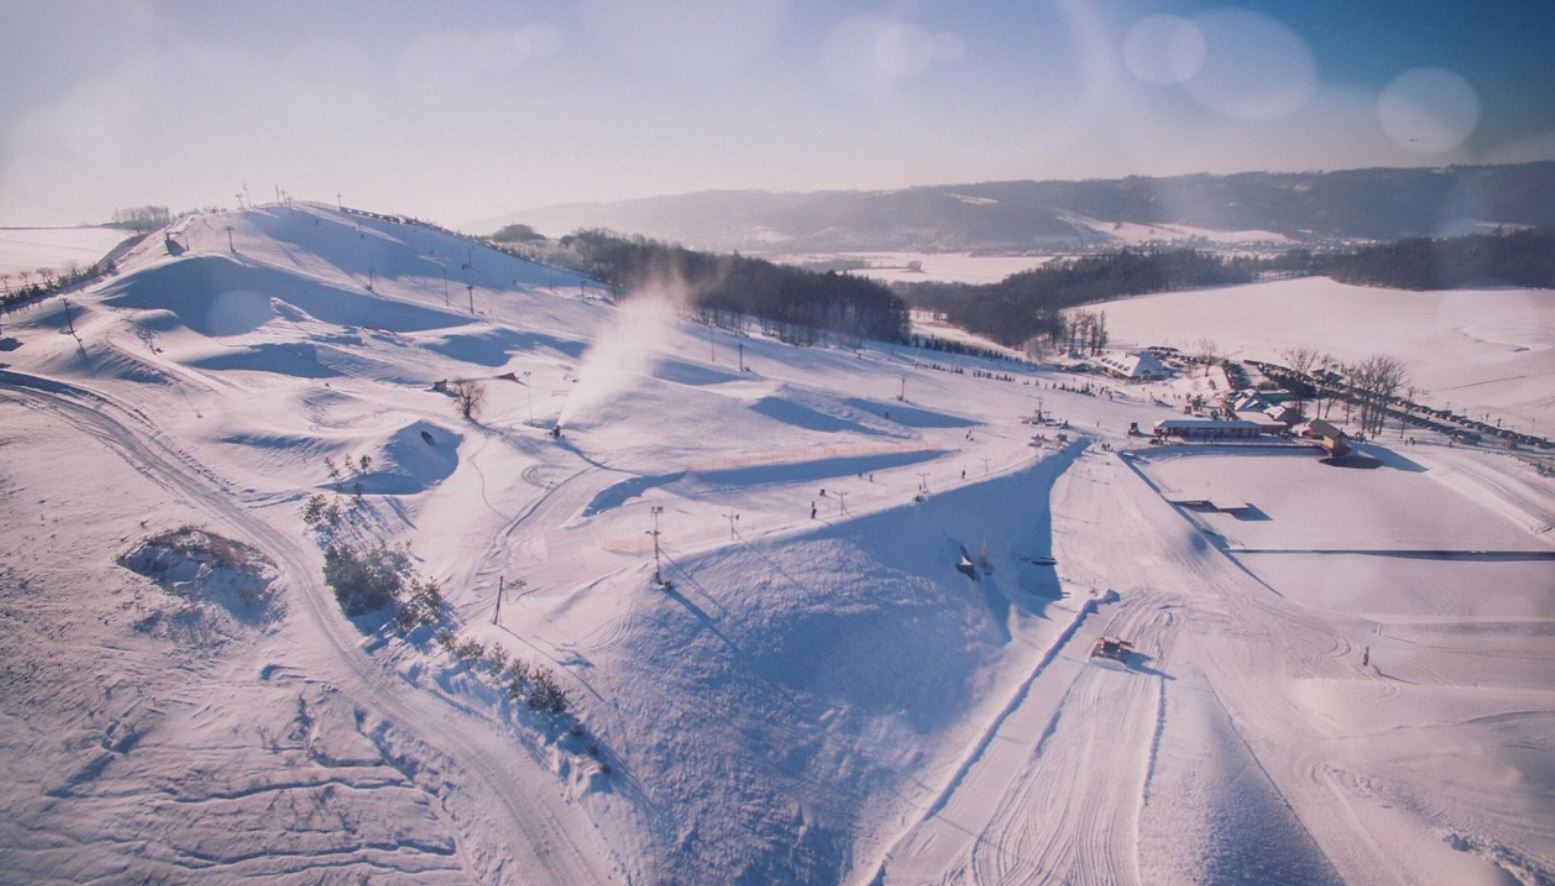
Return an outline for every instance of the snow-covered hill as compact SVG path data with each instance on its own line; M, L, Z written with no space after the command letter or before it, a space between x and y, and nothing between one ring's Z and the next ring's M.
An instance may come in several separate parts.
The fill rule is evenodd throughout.
M1 769L8 787L0 859L17 877L566 882L1371 880L1536 881L1555 872L1550 528L1555 492L1522 463L1432 445L1378 455L1375 472L1327 468L1305 449L1255 455L1219 447L1132 451L1124 429L1174 413L1143 389L888 346L800 348L691 324L668 293L642 292L617 306L596 283L428 228L307 205L193 216L127 254L118 276L8 318L9 350L0 353ZM448 594L450 630L554 671L573 701L567 718L532 711L421 630L403 638L371 618L347 619L322 583L320 537L301 521L305 499L342 486L342 540L395 543ZM1245 526L1168 503L1172 488L1248 497L1263 516ZM1089 664L1089 644L1102 631L1137 644L1130 668ZM485 406L468 421L435 382L483 384ZM1362 518L1324 524L1324 501ZM654 528L669 589L654 585ZM1065 427L1025 424L1038 408Z

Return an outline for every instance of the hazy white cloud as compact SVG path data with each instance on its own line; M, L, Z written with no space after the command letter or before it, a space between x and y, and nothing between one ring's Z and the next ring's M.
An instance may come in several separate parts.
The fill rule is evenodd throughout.
M1235 9L1220 9L1198 15L1191 20L1204 37L1205 59L1197 73L1183 85L1197 101L1229 118L1248 121L1273 120L1293 113L1309 101L1316 89L1316 63L1303 39L1281 22L1261 14Z
M1479 120L1479 98L1472 86L1461 76L1440 68L1422 67L1410 70L1398 76L1385 87L1378 100L1377 111L1382 130L1396 143L1410 152L1439 153L1458 147L1471 135Z
M901 22L881 16L865 15L846 19L830 31L822 47L822 62L828 76L839 86L848 91L870 95L881 95L900 83L918 77L934 65L953 64L965 54L965 43L958 35L948 32L933 34L914 24Z
M399 58L396 72L401 93L412 102L427 105L447 103L463 97L480 84L485 76L511 74L531 59L553 55L560 49L561 37L554 27L542 23L515 30L496 30L477 35L456 31L439 31L420 37L405 48Z

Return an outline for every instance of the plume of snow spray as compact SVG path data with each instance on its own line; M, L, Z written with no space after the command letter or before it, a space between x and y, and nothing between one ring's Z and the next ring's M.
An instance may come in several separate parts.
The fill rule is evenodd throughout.
M558 416L558 426L569 427L576 423L590 421L605 402L631 386L634 378L648 372L668 341L681 306L689 303L690 292L678 276L671 276L638 290L620 304L615 316L586 353L579 370L577 383Z

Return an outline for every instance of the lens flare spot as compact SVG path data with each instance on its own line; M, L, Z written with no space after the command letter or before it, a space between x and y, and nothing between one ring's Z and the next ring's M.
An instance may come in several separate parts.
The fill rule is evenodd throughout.
M1472 134L1479 120L1480 106L1478 94L1462 76L1439 68L1423 67L1407 71L1396 78L1384 89L1378 100L1378 116L1382 129L1391 140L1408 150L1421 153L1439 153L1458 147Z
M1123 56L1126 67L1134 76L1147 83L1158 85L1182 84L1193 78L1203 66L1206 56L1206 41L1199 27L1187 19L1170 14L1159 14L1144 18L1130 28L1123 45Z

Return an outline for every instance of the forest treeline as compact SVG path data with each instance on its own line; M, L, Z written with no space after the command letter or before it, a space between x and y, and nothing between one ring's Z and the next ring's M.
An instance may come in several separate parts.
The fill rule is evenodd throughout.
M757 317L769 333L798 344L814 344L829 332L860 344L865 339L905 342L909 331L907 304L886 286L866 278L834 273L817 273L749 257L701 252L640 237L625 237L604 231L584 230L561 238L562 255L547 255L547 259L569 264L625 292L652 287L682 289L691 304L715 324L736 325L743 316Z
M1555 288L1555 230L1538 228L1442 239L1417 238L1359 248L1319 251L1296 249L1272 257L1221 256L1192 249L1130 249L1054 262L989 284L924 282L897 284L894 288L910 305L944 312L951 323L1014 348L1038 338L1057 343L1071 334L1062 312L1069 308L1123 296L1250 282L1274 277L1328 276L1346 283L1420 290L1502 285Z
M1067 308L1120 296L1252 281L1258 272L1251 259L1228 259L1190 249L1174 250L1129 250L1053 263L988 284L942 283L897 284L896 290L912 305L944 312L951 323L1008 346L1018 347L1039 336L1055 341L1067 337L1068 330L1061 312Z
M1511 285L1534 288L1555 288L1555 228L1536 228L1493 234L1481 234L1445 239L1414 238L1363 248L1352 253L1314 257L1315 272L1348 283L1419 290Z

